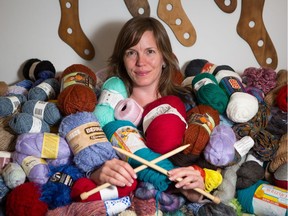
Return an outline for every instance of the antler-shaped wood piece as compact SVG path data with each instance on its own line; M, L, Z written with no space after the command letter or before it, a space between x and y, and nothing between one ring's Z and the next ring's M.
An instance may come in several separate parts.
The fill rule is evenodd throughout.
M237 0L230 0L227 5L225 0L214 0L215 2L221 10L227 13L231 13L234 12L237 6Z
M124 0L125 3L130 13L133 17L140 16L150 16L150 6L147 0Z

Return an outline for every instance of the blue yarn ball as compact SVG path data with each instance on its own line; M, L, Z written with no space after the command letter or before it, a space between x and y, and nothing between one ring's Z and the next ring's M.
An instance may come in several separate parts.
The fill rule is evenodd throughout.
M36 86L30 89L28 93L28 100L33 100L33 99L37 100L46 101L54 99L56 99L60 91L60 85L59 81L55 78L49 78L40 83Z
M19 135L19 134L28 133L37 133L41 132L42 133L46 132L50 132L50 128L48 124L44 121L37 118L27 113L18 113L12 117L9 122L9 125L12 130Z
M76 165L80 169L85 172L89 172L101 166L106 161L117 157L115 151L112 147L111 143L108 140L106 141L101 140L100 142L97 142L97 138L94 144L88 146L84 148L74 155L74 159L73 160ZM70 131L80 126L85 127L85 124L90 123L94 125L100 124L98 120L92 112L76 112L78 113L68 115L63 118L59 126L59 134L66 139L69 145L70 145L69 141L66 136ZM90 140L94 141L93 135L97 137L97 134L101 134L102 130L101 126L99 126L96 132L90 134ZM81 136L81 128L80 132L79 136Z
M22 107L22 111L23 113L27 113L32 115L35 117L39 118L44 121L51 126L57 124L61 122L62 116L56 104L52 102L48 102L36 100L29 100L25 102Z
M3 117L9 116L13 114L23 103L27 101L27 99L25 95L21 94L16 94L12 93L8 95L0 97L0 116Z

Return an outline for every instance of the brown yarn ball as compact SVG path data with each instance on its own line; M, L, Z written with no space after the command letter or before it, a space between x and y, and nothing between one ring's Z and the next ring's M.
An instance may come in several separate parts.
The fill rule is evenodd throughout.
M83 112L85 111L90 112L94 111L97 101L96 94L94 90L97 80L95 73L88 67L81 64L73 64L64 70L61 76L61 91L57 99L57 105L59 109L65 117L66 116L78 112Z
M287 163L288 156L287 147L287 133L281 137L281 138L279 142L279 148L278 148L274 157L270 163L269 166L269 170L270 172L274 172L278 169L277 168L281 166L282 164Z
M8 90L8 86L6 82L2 81L0 81L0 96L5 96Z

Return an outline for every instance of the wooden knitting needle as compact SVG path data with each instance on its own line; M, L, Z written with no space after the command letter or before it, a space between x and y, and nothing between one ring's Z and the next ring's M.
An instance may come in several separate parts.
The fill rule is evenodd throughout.
M181 146L167 153L162 155L155 159L154 159L148 163L150 163L155 164L176 154L182 151L187 148L191 144L187 144L182 146ZM87 192L83 192L80 196L81 199L84 200L88 198L89 196L98 192L103 189L108 187L112 185L109 183L105 183ZM147 168L149 166L145 165L142 165L134 169L135 173L139 172Z
M117 147L113 147L115 150L133 159L137 160L137 161L146 165L155 170L156 170L165 175L168 176L168 171L159 166L144 159L136 155L126 151L122 149ZM218 204L221 202L219 197L216 197L207 192L202 189L198 188L194 188L194 190L210 199L215 203ZM182 178L179 178L175 180L179 181L178 182L182 180Z

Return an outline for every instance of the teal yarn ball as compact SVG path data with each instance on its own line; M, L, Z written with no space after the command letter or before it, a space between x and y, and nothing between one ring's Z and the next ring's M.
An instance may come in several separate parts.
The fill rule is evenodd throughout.
M27 113L18 113L12 117L9 122L9 125L12 130L17 134L29 133L50 132L50 128L48 124L44 121L37 118Z
M115 77L111 77L104 82L101 88L101 92L98 101L97 105L95 107L94 113L98 120L101 126L102 127L103 127L108 123L115 120L114 114L114 110L119 101L120 101L128 97L128 95L127 90L123 81L118 77L113 76Z
M215 109L221 114L225 112L229 99L226 94L221 88L218 83L214 75L207 73L201 73L197 75L196 75L192 81L192 87L196 92L196 97L199 104L209 105L210 106Z
M164 191L168 188L171 183L167 176L151 168L147 168L137 173L137 179L144 182L148 182L154 185L155 189L160 191ZM113 146L120 147L116 141L115 143L112 139L114 133L119 129L123 130L125 134L133 129L133 130L137 130L136 126L129 121L123 120L116 120L106 124L103 128L103 130L107 137L111 142ZM161 156L162 155L155 152L145 146L142 148L132 153L148 161L151 161ZM156 164L166 170L170 170L176 168L169 159L164 159ZM141 163L129 157L128 162L133 168L143 165ZM135 145L137 145L137 141L135 141ZM131 133L133 137L133 132L131 132ZM143 142L140 139L139 142Z
M37 100L46 101L54 99L56 99L60 91L60 82L55 78L50 78L45 80L29 90L28 95L28 100Z
M60 123L62 116L59 109L55 103L51 102L42 101L36 100L29 100L25 102L22 107L22 111L23 113L27 113L44 121L49 125L52 126Z
M21 94L16 94L12 93L8 95L0 97L0 117L6 117L12 115L23 103L27 101L27 99L25 95Z

